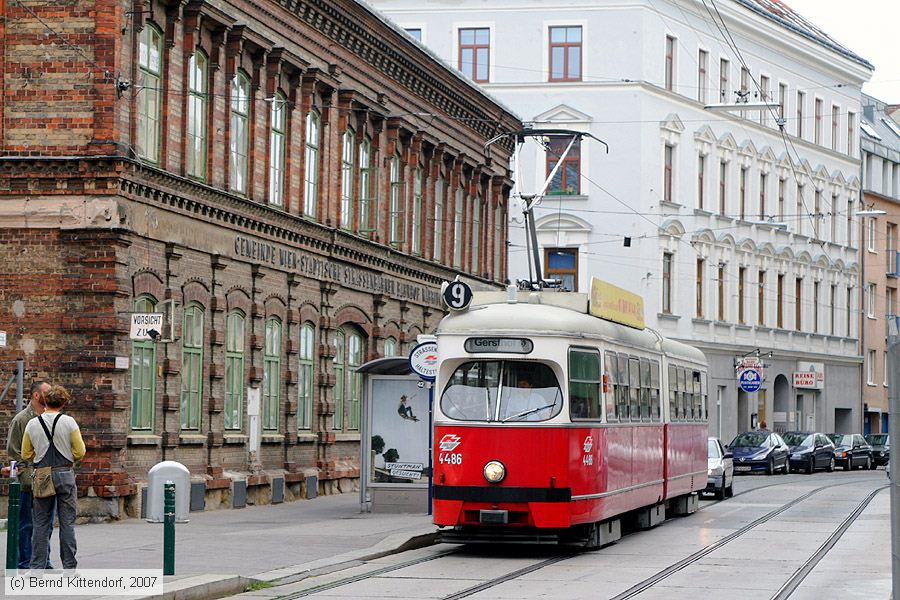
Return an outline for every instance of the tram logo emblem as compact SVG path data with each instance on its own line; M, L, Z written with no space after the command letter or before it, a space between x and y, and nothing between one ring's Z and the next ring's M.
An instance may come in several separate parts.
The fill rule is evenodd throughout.
M593 440L591 435L588 435L585 439L583 445L583 449L584 453L590 453L592 449L593 445Z
M461 441L461 437L453 434L445 434L441 439L439 443L440 450L444 452L451 452L460 445Z

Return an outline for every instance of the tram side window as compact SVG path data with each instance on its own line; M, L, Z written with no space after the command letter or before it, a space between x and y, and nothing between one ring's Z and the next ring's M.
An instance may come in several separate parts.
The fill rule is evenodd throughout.
M668 378L669 400L669 421L676 421L678 417L676 410L677 386L677 370L675 366L669 364L668 369Z
M640 410L641 420L646 422L650 420L650 389L651 383L650 370L651 368L649 359L641 358L640 361Z
M679 367L676 369L677 375L676 410L677 420L681 421L685 420L685 411L684 407L685 393L685 372L684 368Z
M585 350L569 350L569 386L570 414L572 419L588 419L599 420L602 416L600 388L601 384L600 369L600 358L599 353Z
M607 422L614 422L618 420L616 415L617 383L617 358L615 353L606 351L605 356L604 372L606 376L608 387L605 394L606 410L606 418Z
M629 395L630 413L631 421L639 422L641 420L640 401L640 391L641 385L640 376L640 363L638 358L634 357L629 357Z
M701 385L701 373L698 371L693 371L692 376L694 411L693 417L695 421L702 421L704 417L703 414L703 399Z
M627 421L629 418L628 401L629 403L628 392L629 379L628 366L628 360L627 356L621 355L617 355L618 372L617 377L618 384L617 391L617 415L621 421Z
M660 399L660 363L653 359L650 364L650 405L651 419L657 422L661 420Z
M703 419L704 421L708 420L708 391L707 387L708 381L707 382L708 374L705 372L701 372L701 391L702 397Z

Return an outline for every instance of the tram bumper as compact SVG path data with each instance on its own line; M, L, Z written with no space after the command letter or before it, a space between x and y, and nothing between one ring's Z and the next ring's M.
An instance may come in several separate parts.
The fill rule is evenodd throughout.
M546 528L563 528L571 525L569 506L571 499L571 490L566 488L495 487L491 486L456 486L436 485L434 489L434 522L438 525L527 527Z

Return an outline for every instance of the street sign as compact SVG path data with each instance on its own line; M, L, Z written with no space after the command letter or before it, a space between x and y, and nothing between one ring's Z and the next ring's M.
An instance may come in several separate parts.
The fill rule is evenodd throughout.
M130 339L138 341L143 341L155 339L161 336L163 329L163 313L132 313L130 317Z
M467 308L472 299L472 290L467 284L461 281L452 281L443 290L443 299L450 309L458 311Z
M436 377L438 364L437 349L437 343L433 341L428 341L417 345L411 351L409 357L409 362L411 370L426 380L433 381Z
M749 368L741 370L738 379L740 389L749 393L758 391L761 387L762 379L760 372L756 369Z

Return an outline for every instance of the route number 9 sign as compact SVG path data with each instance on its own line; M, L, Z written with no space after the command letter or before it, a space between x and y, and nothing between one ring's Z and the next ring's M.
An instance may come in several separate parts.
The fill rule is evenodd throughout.
M458 311L466 309L472 300L472 290L468 285L461 281L453 281L446 285L442 292L444 301L450 309Z

